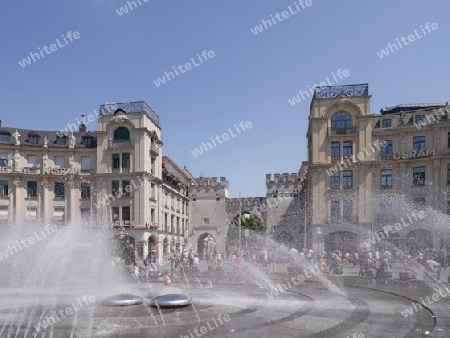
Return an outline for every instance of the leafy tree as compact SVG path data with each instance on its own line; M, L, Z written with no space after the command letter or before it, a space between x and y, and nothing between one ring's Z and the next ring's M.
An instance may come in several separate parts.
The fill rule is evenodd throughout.
M241 227L244 228L257 232L260 232L264 230L264 227L261 220L257 217L254 215L244 215L240 217ZM239 217L235 220L235 223L238 227L239 223Z

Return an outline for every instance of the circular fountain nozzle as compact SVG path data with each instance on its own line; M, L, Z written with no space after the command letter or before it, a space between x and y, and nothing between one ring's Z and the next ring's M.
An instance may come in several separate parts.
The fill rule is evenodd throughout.
M135 295L129 294L119 294L104 299L102 302L103 305L110 306L128 306L142 304L143 302L143 298Z
M191 299L187 295L179 294L165 294L153 298L151 301L151 306L158 307L166 308L171 307L182 307L187 306L191 304Z

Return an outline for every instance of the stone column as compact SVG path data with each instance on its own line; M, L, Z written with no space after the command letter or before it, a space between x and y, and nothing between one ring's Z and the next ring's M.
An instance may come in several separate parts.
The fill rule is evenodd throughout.
M50 206L52 205L50 198L49 186L49 182L46 178L45 180L41 182L41 200L40 198L41 205L39 206L40 210L40 214L39 216L41 220L43 220L44 224L46 225L51 223L52 215L52 210L50 210Z
M78 192L77 185L79 183L72 180L68 182L67 186L69 190L69 197L68 199L69 204L68 206L69 216L68 220L66 217L66 221L72 222L75 221L78 216L77 209L76 196L77 198L77 190Z
M13 208L14 210L13 221L17 227L22 220L23 212L22 208L23 204L23 190L22 188L20 179L17 177L15 177L13 182L14 188L14 203Z

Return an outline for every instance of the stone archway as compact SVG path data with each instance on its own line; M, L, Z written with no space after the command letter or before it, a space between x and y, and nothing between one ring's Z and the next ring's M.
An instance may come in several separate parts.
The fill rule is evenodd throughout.
M344 253L348 251L349 252L354 252L359 251L359 238L358 234L348 231L336 231L326 234L324 242L325 246L325 250L327 253L332 252L338 250Z
M216 239L212 235L208 233L205 233L200 236L199 237L197 243L197 251L201 259L207 259L208 257L212 257L212 255L216 249Z

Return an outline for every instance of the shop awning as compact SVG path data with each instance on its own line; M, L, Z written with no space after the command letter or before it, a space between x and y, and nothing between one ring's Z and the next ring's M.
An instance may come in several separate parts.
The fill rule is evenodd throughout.
M53 219L60 220L64 220L64 211L54 211L53 215Z

